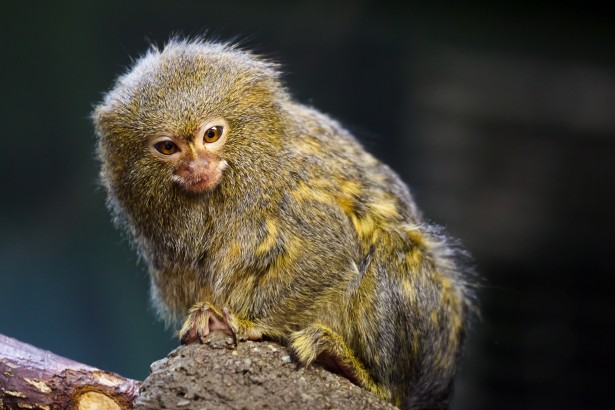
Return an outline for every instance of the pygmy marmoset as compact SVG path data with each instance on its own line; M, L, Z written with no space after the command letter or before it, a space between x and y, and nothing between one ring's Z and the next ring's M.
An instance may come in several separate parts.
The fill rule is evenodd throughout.
M276 64L231 45L195 40L173 40L161 50L153 47L119 78L92 114L97 134L102 183L108 193L108 205L117 225L126 230L149 269L153 302L162 317L170 321L184 320L180 335L183 343L197 341L213 329L226 329L241 338L259 339L264 337L285 343L298 362L306 364L319 360L360 385L405 408L438 408L447 406L473 302L463 250L436 227L425 222L405 185L391 169L374 158L341 125L314 109L295 102L280 81Z

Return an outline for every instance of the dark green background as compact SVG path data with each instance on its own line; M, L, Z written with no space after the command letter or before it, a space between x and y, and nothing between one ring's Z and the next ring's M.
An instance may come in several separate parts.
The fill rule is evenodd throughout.
M243 44L283 63L286 83L295 96L342 121L377 155L393 166L411 186L424 212L462 239L473 254L484 282L481 294L482 318L475 324L459 381L455 409L605 408L612 403L613 367L612 329L615 324L613 296L613 199L615 147L615 21L604 9L584 3L562 2L539 6L524 1L513 6L403 6L392 3L356 1L265 2L181 1L29 2L3 1L0 7L1 210L0 215L0 332L82 362L138 379L146 377L149 364L177 345L173 335L157 321L148 305L148 285L145 270L110 222L104 206L104 195L98 187L93 132L88 113L120 73L153 42L161 45L174 33L196 35L205 32L222 39L243 38Z

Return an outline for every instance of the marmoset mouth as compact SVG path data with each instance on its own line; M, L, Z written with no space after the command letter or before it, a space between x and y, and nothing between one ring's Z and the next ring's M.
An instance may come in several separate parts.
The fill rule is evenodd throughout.
M212 178L205 176L195 176L188 178L175 175L173 176L173 180L186 190L195 193L202 193L210 190L216 187L219 182L219 178Z

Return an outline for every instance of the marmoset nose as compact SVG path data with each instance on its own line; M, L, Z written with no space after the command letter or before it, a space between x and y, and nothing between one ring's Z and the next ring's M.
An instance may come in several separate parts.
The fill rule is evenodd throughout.
M199 155L196 157L188 163L188 167L189 169L193 170L205 167L208 165L210 161L206 157L202 155Z

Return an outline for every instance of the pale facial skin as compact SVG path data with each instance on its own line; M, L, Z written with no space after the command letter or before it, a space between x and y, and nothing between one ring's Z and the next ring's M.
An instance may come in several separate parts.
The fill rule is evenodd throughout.
M173 181L189 192L198 193L209 191L217 186L227 165L227 161L221 158L219 154L228 137L229 129L228 123L222 118L218 118L204 122L193 134L188 136L165 136L153 138L150 142L151 152L158 158L173 165L174 170Z

